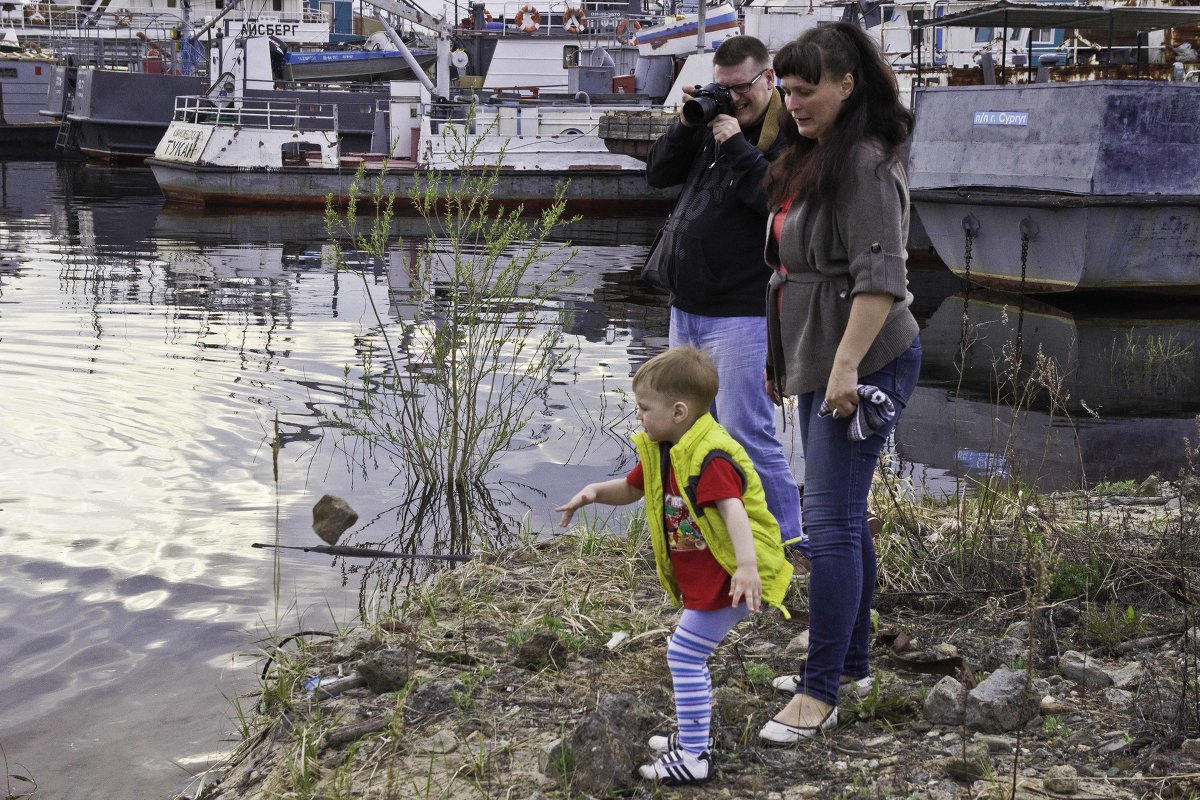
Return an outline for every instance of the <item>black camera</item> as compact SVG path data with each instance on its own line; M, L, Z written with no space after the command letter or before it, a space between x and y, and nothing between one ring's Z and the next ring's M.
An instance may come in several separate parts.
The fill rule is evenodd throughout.
M683 117L687 124L693 127L699 127L707 124L719 114L734 115L734 109L731 93L726 87L714 82L696 90L691 99L684 103L682 110Z

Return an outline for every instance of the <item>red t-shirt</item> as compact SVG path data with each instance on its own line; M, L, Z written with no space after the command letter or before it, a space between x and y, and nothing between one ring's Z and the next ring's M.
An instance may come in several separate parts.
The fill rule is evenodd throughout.
M712 556L695 521L691 517L677 484L673 469L669 469L663 512L670 557L677 584L682 595L684 608L695 610L716 610L731 605L730 589L731 577ZM717 500L742 497L743 487L742 479L731 461L724 457L716 457L702 470L696 492L696 502L700 508L716 505ZM640 462L625 478L629 484L644 492L644 474Z

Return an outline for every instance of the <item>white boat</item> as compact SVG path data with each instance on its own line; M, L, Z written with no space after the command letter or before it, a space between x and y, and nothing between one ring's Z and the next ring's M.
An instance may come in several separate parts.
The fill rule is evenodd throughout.
M535 208L553 202L560 185L566 185L566 201L572 210L625 214L660 213L670 208L674 192L646 188L643 163L631 157L609 153L596 132L605 106L508 104L498 105L434 104L424 84L394 81L390 99L378 113L375 153L347 153L341 148L336 106L245 98L222 106L205 97L179 98L175 118L153 156L146 160L168 201L208 206L324 206L329 198L340 205L349 201L356 170L361 166L382 180L386 191L403 200L410 189L435 173L464 181L483 168L500 166L496 200Z
M1136 60L1130 65L1043 65L1035 76L1022 67L1008 78L1025 77L1029 83L931 87L917 89L916 118L908 171L913 203L937 253L955 274L983 286L1024 293L1087 291L1200 292L1200 79L1184 65ZM939 24L977 27L1084 28L1134 33L1200 22L1200 8L1045 6L1000 2L942 19ZM1059 70L1069 75L1083 70L1093 78L1082 80L1056 80ZM1110 66L1115 74L1143 74L1138 80L1103 79ZM1155 73L1175 80L1151 80Z

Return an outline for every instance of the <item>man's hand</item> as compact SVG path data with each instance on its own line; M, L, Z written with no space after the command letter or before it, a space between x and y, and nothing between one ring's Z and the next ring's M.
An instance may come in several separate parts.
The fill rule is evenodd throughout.
M719 144L722 144L729 139L742 133L739 123L735 117L723 114L719 114L708 124L713 133L715 141Z
M683 127L692 128L685 118L683 112L683 106L693 99L693 93L702 87L696 86L682 89L682 95L680 103L679 120Z

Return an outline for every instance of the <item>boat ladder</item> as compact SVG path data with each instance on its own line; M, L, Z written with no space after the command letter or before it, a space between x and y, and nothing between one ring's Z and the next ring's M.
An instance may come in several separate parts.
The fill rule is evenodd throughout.
M66 92L64 99L61 120L55 143L55 149L61 152L68 153L76 148L77 141L77 130L69 118L69 114L73 111L74 99L74 91Z

